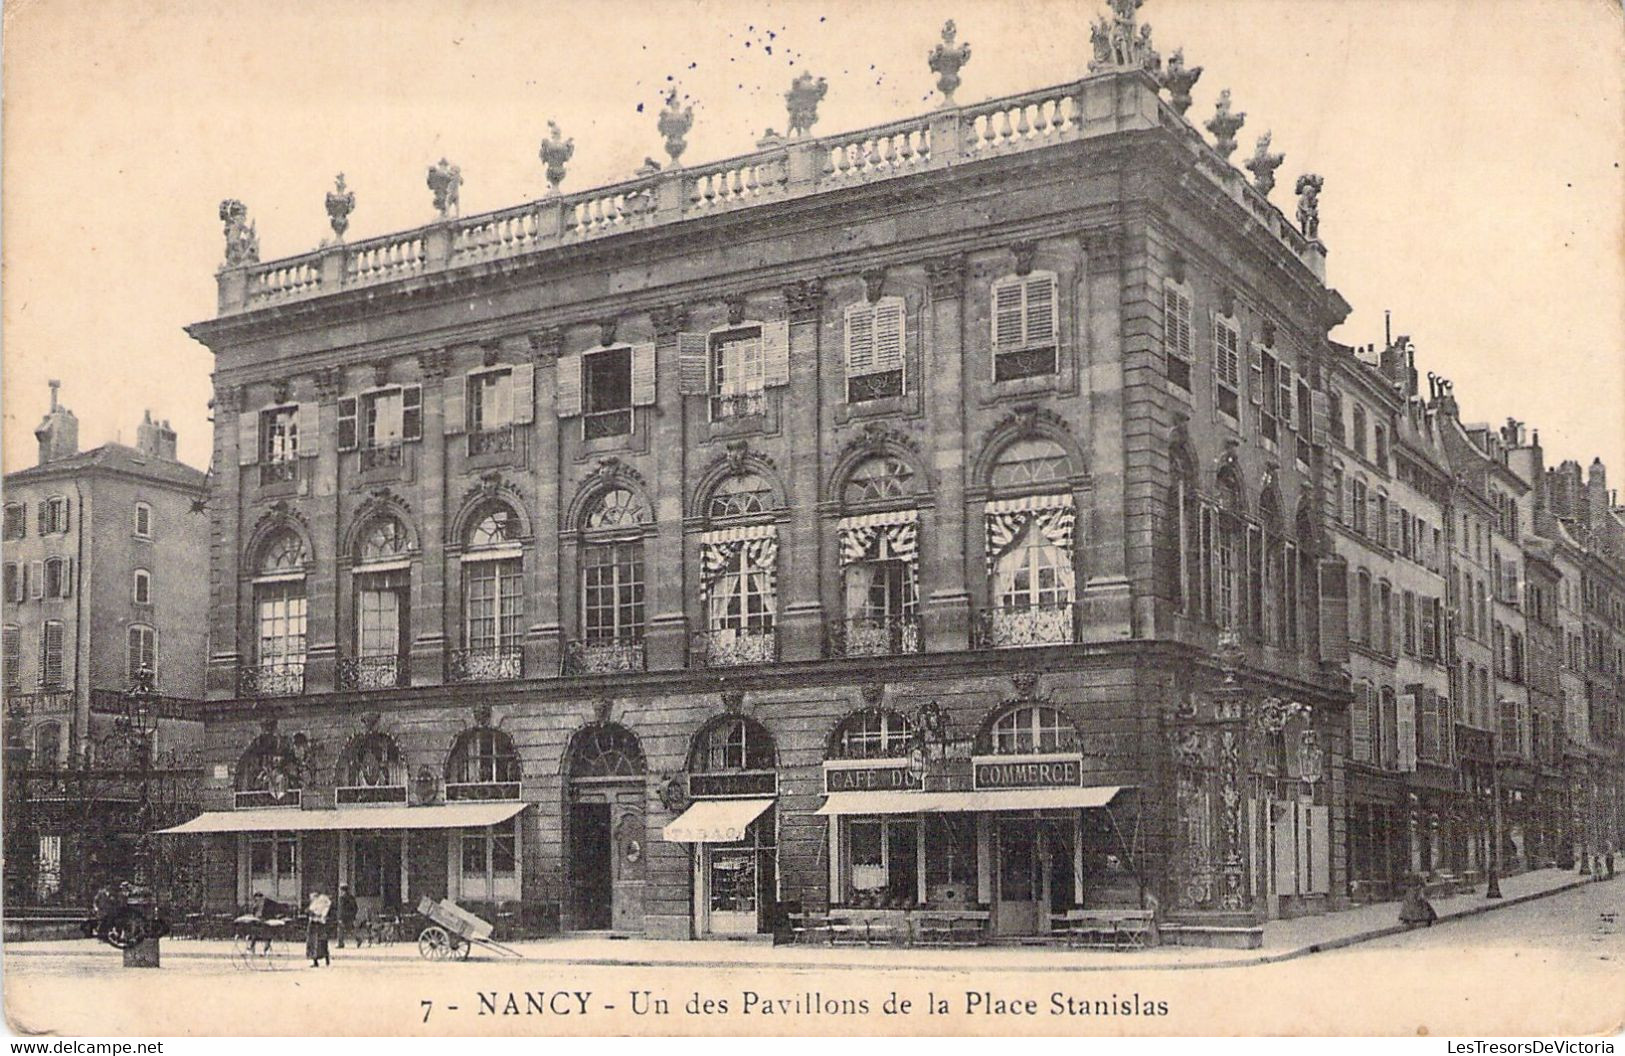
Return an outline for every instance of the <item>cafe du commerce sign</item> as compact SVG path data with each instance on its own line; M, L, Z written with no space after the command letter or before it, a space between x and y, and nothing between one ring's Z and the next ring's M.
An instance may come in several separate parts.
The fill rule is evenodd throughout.
M825 793L881 791L901 791L916 790L921 787L921 773L910 767L908 759L892 760L855 760L826 762L824 767Z
M1052 755L998 756L977 756L972 759L973 788L977 790L1054 788L1063 787L1079 787L1082 783L1082 754L1057 754Z

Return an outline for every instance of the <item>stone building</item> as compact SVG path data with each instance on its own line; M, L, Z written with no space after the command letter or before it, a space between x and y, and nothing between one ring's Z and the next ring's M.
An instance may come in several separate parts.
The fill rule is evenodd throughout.
M82 878L73 871L89 860L83 824L63 812L75 799L51 773L96 769L126 707L124 697L144 668L153 674L157 715L151 748L160 760L197 751L203 737L195 706L201 699L207 651L207 584L197 564L207 545L204 473L177 461L175 431L147 415L138 428L135 448L112 442L84 452L78 449L78 420L61 404L53 381L50 410L37 430L39 463L5 476L3 533L5 736L10 777L41 771L36 808L30 811L22 785L7 784L8 910L79 893ZM129 832L129 820L112 828Z
M1228 162L1242 118L1223 96L1206 142L1185 114L1198 68L1162 64L1129 4L1114 4L1083 80L970 106L952 101L968 53L948 26L930 62L944 100L931 114L849 134L812 135L820 89L806 78L788 93L795 134L719 164L681 163L690 114L673 100L659 120L671 161L614 186L461 217L458 168L443 160L427 176L439 216L418 230L343 242L354 191L328 196L337 239L312 253L263 264L242 203L227 201L218 316L188 329L216 355L206 724L210 810L182 829L207 834L216 906L351 884L368 914L446 893L516 929L604 929L676 938L764 931L788 904L961 914L999 935L1041 935L1068 909L1152 905L1200 939L1242 934L1265 915L1319 911L1345 898L1345 575L1324 520L1327 334L1349 308L1325 283L1315 176L1300 178L1297 227L1267 197L1280 159L1261 143L1246 178ZM555 193L575 146L556 133L541 149Z

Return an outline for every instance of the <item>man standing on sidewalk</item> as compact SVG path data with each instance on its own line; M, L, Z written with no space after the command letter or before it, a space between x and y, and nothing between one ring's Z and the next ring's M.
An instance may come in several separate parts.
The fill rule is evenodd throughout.
M338 905L338 923L337 944L339 948L344 948L346 940L352 932L357 917L358 909L357 901L347 884L341 884Z

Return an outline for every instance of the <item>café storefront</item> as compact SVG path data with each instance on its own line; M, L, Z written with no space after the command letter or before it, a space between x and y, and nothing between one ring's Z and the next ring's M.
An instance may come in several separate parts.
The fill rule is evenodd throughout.
M823 771L825 800L817 813L828 818L829 893L832 907L855 911L953 913L987 920L987 931L996 936L1037 936L1049 933L1054 917L1079 908L1140 904L1134 847L1122 834L1134 829L1133 789L1087 782L1085 761L1073 723L1060 708L1043 703L1003 707L976 738L959 743L941 734L941 714L925 707L914 719L873 707L847 717L832 739Z

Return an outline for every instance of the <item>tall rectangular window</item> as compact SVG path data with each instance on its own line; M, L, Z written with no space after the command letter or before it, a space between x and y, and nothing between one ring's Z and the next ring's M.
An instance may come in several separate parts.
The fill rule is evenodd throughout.
M406 605L409 574L404 570L359 572L356 579L357 655L363 658L396 658L404 653L406 640Z
M1057 344L1058 332L1057 276L1047 272L1035 272L1023 277L1010 277L995 283L992 290L993 379L997 381L1055 373L1058 368Z
M156 631L150 626L136 624L129 627L127 634L127 678L132 684L143 671L157 673L156 656Z
M26 538L27 518L26 503L6 503L4 507L4 539L9 540Z
M136 536L143 538L152 538L152 506L145 502L137 502L134 507L133 518L133 531Z
M497 369L472 374L468 377L466 410L468 431L472 434L496 432L507 428L513 422L512 373L507 369Z
M1213 355L1216 390L1215 397L1217 408L1235 422L1239 422L1240 361L1239 356L1239 331L1234 322L1215 313L1213 321Z
M6 625L0 633L0 661L4 667L4 685L8 691L18 691L22 686L21 663L20 628L14 625Z
M1163 316L1163 341L1167 375L1170 382L1187 392L1191 390L1191 366L1193 358L1192 304L1188 288L1175 284L1170 280L1164 285Z
M519 649L522 632L521 621L523 606L521 561L516 558L464 561L465 593L465 646L477 652L513 652Z
M617 542L587 546L582 553L582 593L584 636L588 644L605 644L616 641L641 641L644 628L644 574L641 542Z
M585 353L581 358L584 439L630 434L633 428L632 395L632 350L627 347Z
M292 463L299 457L299 436L297 407L291 405L263 410L260 415L260 463Z
M44 622L41 632L40 655L40 682L43 689L61 689L64 684L63 625L61 621L52 620Z
M261 582L256 587L258 663L263 667L302 669L305 660L307 603L304 580Z
M845 342L847 401L853 403L902 395L904 391L904 300L889 296L874 303L862 302L849 306L845 313Z

